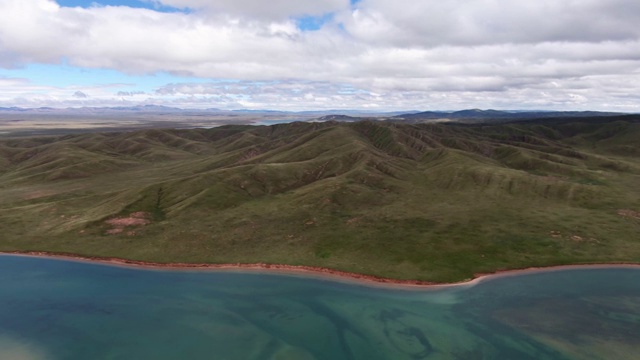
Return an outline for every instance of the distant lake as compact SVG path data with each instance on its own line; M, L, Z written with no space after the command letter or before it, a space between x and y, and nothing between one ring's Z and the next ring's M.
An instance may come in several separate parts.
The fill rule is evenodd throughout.
M295 122L303 121L307 121L309 119L276 119L272 120L266 120L256 121L252 123L251 124L251 125L260 126L269 126L279 124L287 124Z
M640 270L627 268L574 269L485 278L477 284L422 290L362 285L313 277L250 272L179 270L146 270L70 261L0 255L0 360L77 359L471 359L636 359L640 351Z

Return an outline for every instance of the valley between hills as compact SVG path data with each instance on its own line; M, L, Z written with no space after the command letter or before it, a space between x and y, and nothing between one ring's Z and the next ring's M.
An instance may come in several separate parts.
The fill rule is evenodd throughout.
M384 277L439 282L461 281L476 274L535 266L619 262L640 263L640 116L629 115L591 118L544 119L515 122L471 124L373 121L339 122L299 122L268 126L228 125L207 129L149 129L136 131L0 138L0 251L43 251L167 263L265 263L313 266Z

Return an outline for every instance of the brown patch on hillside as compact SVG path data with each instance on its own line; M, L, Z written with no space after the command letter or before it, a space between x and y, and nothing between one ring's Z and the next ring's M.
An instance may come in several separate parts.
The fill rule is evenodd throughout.
M261 154L261 152L257 149L249 149L248 151L244 153L242 157L240 158L238 162L242 162L248 160Z
M550 231L550 236L555 239L566 240L570 240L576 243L587 243L598 244L601 242L595 238L589 237L589 238L575 234L574 234L563 236L560 231Z
M114 218L104 221L108 225L112 228L106 231L107 234L118 234L123 233L126 227L141 227L150 224L151 222L149 219L150 215L146 212L139 211L139 212L130 213L128 217L122 217ZM135 231L128 231L127 235L131 236L135 235Z
M625 217L632 218L640 220L640 212L635 211L627 209L619 209L617 212L618 215Z
M360 221L361 217L353 217L355 218L348 219L346 222L347 225L352 225L356 224Z
M40 198L52 196L57 194L57 192L50 190L37 190L39 191L34 191L27 194L24 197L25 200L39 199Z

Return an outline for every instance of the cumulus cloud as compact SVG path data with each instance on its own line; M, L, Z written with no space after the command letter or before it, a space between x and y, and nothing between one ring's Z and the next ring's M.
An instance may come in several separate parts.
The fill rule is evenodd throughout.
M526 106L557 107L584 104L602 108L614 106L633 109L640 89L640 18L640 2L633 0L473 0L414 1L410 0L362 0L354 4L347 0L260 1L256 0L152 0L159 4L193 11L169 13L121 6L62 7L52 0L3 0L0 4L0 67L10 68L30 63L59 63L64 59L70 65L88 68L109 68L132 74L151 74L162 71L185 76L224 80L209 84L172 84L159 88L153 96L175 101L182 96L186 103L202 103L202 99L226 101L230 104L264 104L268 107L285 106L268 94L277 94L310 107L321 106L321 101L392 107L408 104L410 108L441 106L451 108L485 102L486 106ZM299 28L297 17L332 14L318 31L305 31ZM118 97L147 96L123 92L110 95ZM357 90L358 95L340 93L346 86ZM283 92L286 87L303 89L298 96L293 92Z
M20 78L15 78L1 77L0 75L0 87L6 88L11 87L23 86L24 85L28 83L28 80Z
M554 80L534 81L501 91L502 83L491 89L480 89L481 86L468 79L455 79L448 82L436 79L427 86L442 89L438 91L411 90L419 84L375 84L375 91L369 88L323 81L246 81L199 83L174 83L160 87L153 93L119 91L113 92L109 87L91 88L91 98L78 98L71 96L65 88L31 86L20 82L14 82L13 92L10 97L0 91L0 107L12 106L31 107L48 106L59 107L106 106L130 106L140 104L153 104L186 108L255 109L291 110L296 111L312 109L320 110L335 109L403 110L412 109L451 110L465 108L492 108L513 109L513 103L520 109L559 109L622 111L640 111L640 101L634 80L618 75L590 76L583 79L578 78L560 83ZM487 79L474 80L483 84ZM121 93L133 93L127 97Z
M214 1L206 0L153 0L152 2L162 5L182 9L189 9L202 10L214 15L229 15L237 17L260 19L285 19L298 16L316 16L338 11L348 9L350 4L350 0L272 0L268 1L258 0L218 0Z
M146 93L143 91L118 91L116 94L116 96L125 97L129 97L139 95L143 95Z
M640 34L640 28L634 24L640 23L640 3L632 0L594 0L582 1L560 0L473 0L414 1L408 0L362 0L354 11L341 17L348 31L362 41L395 46L416 46L427 47L459 45L463 46L497 44L556 42L591 42L637 40Z

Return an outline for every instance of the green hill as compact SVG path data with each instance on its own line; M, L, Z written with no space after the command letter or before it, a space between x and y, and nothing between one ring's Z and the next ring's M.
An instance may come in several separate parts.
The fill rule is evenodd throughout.
M640 262L640 122L633 116L531 121L492 125L411 124L370 121L347 123L296 123L267 126L225 126L211 129L161 130L0 139L0 251L35 250L164 262L241 263L261 262L319 266L388 277L434 281L462 280L478 273L511 268L597 262Z

